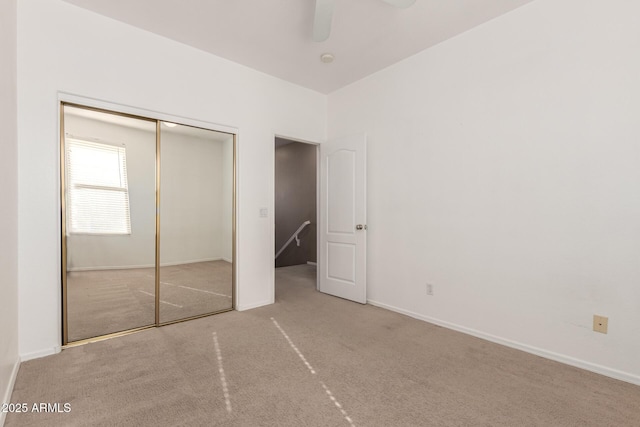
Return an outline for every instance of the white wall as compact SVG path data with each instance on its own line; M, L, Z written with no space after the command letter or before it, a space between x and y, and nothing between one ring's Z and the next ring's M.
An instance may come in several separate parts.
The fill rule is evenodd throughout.
M0 2L0 72L0 146L2 150L0 161L0 234L2 243L0 247L0 403L9 401L18 365L18 271L17 267L18 243L17 229L18 225L17 207L18 201L17 136L16 89L16 0ZM5 413L0 413L0 426L4 421Z
M161 156L160 237L161 265L165 265L222 259L224 254L223 235L223 142L192 137L163 131L161 142Z
M59 91L192 119L231 126L238 129L239 186L238 240L238 308L244 309L269 303L273 300L273 230L271 213L273 209L273 136L275 131L305 140L318 141L325 139L326 97L275 78L56 0L22 0L18 6L18 51L19 215L19 242L20 354L28 358L50 353L60 344L59 174L57 121L57 99ZM260 207L269 207L269 218L259 218Z
M368 298L377 304L640 384L640 112L640 3L630 1L538 0L329 95L329 138L364 131L369 135L368 182ZM592 315L609 316L609 334L592 333ZM434 285L434 296L426 296L426 282Z

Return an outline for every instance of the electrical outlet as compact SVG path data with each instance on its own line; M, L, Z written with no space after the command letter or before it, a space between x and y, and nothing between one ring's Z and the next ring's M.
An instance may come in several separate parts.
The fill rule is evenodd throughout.
M608 328L608 317L596 315L594 315L593 318L593 331L605 334L607 334Z
M426 285L426 294L430 296L432 296L434 295L433 286L432 284L428 283Z

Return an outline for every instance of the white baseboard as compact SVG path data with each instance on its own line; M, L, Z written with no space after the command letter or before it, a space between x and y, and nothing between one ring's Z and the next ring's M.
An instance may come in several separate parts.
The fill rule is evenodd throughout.
M317 266L317 262L307 261L307 263L308 265Z
M232 263L232 259L226 258L224 257L219 259L229 263Z
M369 304L415 318L430 323L470 335L492 342L542 357L586 370L609 377L640 386L640 376L618 370L554 352L507 339L438 319L416 313L386 304L372 300L367 300Z
M217 258L200 259L192 260L180 261L164 263L161 263L161 267L169 266L173 266L186 264L190 264L203 262L207 262L223 260L224 259L219 257Z
M0 403L11 403L11 397L15 384L20 365L20 359L18 358L15 362L13 367L7 388L4 392L2 401ZM6 417L6 412L0 411L0 426L4 426L4 424Z
M19 355L21 362L23 362L44 357L55 354L60 353L61 349L60 345L49 349L45 349L34 352Z
M156 266L153 264L146 265L139 265L117 266L101 266L83 267L79 267L69 268L68 271L71 272L98 271L109 270L126 270L131 269L152 268Z
M90 271L113 270L124 270L131 269L150 268L154 268L156 264L147 264L143 265L138 265L116 266L103 266L81 267L77 267L71 268L67 271L73 272ZM211 258L209 259L203 259L180 261L164 263L161 264L161 267L172 266L187 264L191 264L195 263L216 261L223 260L228 262L232 262L224 258Z

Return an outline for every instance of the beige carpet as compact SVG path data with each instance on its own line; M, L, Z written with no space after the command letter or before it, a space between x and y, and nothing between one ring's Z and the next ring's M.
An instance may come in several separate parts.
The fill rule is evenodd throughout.
M11 401L31 404L35 402L70 403L71 413L42 413L8 414L6 426L432 426L640 426L640 387L617 381L412 319L376 307L360 305L315 292L314 272L305 266L277 269L277 302L273 305L244 312L230 312L65 350L61 354L22 363Z
M155 324L155 268L133 269L69 272L67 277L69 342ZM223 261L210 261L162 267L160 273L160 319L161 323L228 309L232 307L232 276L231 263Z

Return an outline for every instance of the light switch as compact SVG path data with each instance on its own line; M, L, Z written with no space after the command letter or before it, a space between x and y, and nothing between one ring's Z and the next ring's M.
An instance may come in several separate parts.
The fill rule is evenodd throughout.
M260 216L261 218L265 218L268 217L268 208L260 208Z

